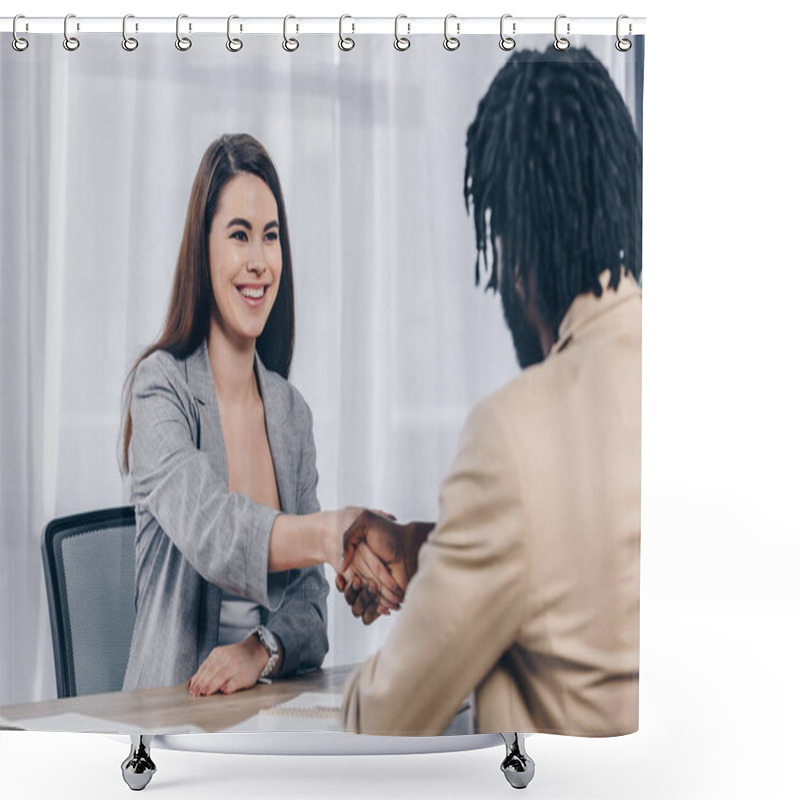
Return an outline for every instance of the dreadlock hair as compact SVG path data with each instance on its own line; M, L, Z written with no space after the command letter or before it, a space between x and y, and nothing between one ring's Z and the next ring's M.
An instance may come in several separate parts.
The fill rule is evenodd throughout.
M599 296L603 290L598 277L606 268L611 270L611 287L616 289L623 269L639 280L641 272L641 146L627 108L604 66L585 47L558 52L519 51L509 58L478 105L477 115L468 130L464 193L468 213L471 199L477 248L475 282L480 283L480 259L490 273L486 289L498 290L498 240L504 266L526 275L532 270L539 313L555 333L567 309L577 295L590 291ZM490 245L492 253L491 266L486 251Z

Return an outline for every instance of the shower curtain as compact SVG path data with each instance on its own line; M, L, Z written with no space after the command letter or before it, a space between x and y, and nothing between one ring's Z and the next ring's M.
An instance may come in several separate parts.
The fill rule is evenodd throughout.
M571 36L567 47L554 47L553 35L530 34L500 48L497 34L464 36L445 48L441 37L364 34L299 36L296 50L276 36L201 35L181 50L173 34L140 34L136 49L121 48L119 35L73 32L81 45L71 51L58 34L31 34L25 51L3 44L0 65L1 236L0 543L2 550L0 704L4 707L56 698L53 655L40 548L43 528L55 517L137 503L133 478L120 469L127 374L164 329L195 177L208 146L224 135L248 134L265 147L281 180L294 283L294 355L287 379L312 412L320 508L362 507L431 525L398 609L367 626L353 614L329 564L323 568L330 590L321 602L327 637L322 669L353 665L353 676L341 698L341 725L349 731L411 734L440 733L451 714L469 702L475 730L534 730L583 735L627 734L638 727L638 633L642 86L645 43L640 35L622 49L612 27L610 36ZM555 230L553 208L570 209L570 231ZM492 121L503 116L509 121L490 135ZM587 171L584 147L600 171ZM549 271L552 250L564 265ZM510 151L519 167L504 169ZM520 222L516 207L532 209Z

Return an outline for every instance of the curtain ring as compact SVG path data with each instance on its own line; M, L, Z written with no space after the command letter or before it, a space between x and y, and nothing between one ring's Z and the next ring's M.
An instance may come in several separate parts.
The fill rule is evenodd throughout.
M75 18L76 14L67 14L64 19L64 39L63 46L66 50L71 51L77 50L80 45L80 41L75 37L70 36L68 32L68 21Z
M457 19L456 14L448 14L444 20L444 38L443 45L445 49L451 52L457 50L460 46L460 40L455 36L450 36L448 32L449 19ZM460 33L460 23L456 22L456 34Z
M227 26L227 38L226 47L231 52L237 52L241 50L243 46L242 40L232 37L231 32L231 24L234 19L239 19L238 15L232 15L228 17Z
M14 17L12 25L12 33L13 37L12 42L12 46L16 52L23 52L28 48L29 44L28 40L19 36L17 32L17 20L26 18L23 15L19 14Z
M353 19L349 14L343 14L339 20L339 37L338 46L343 51L349 51L353 49L355 45L354 39L350 37L344 37L343 32L343 24L345 19ZM355 31L355 27L354 23L351 23L353 32Z
M516 42L512 36L506 36L504 33L504 24L506 19L512 19L512 14L503 14L500 20L500 39L499 46L502 50L507 52L514 49ZM512 33L516 34L516 23L512 22Z
M176 40L175 45L178 50L185 51L191 48L192 44L192 40L188 37L182 36L180 29L180 23L182 19L188 18L188 14L179 14L176 19ZM191 24L190 29L191 31Z
M137 39L127 35L127 21L135 16L131 14L128 14L123 17L122 30L122 41L121 45L126 51L131 52L137 49L139 43Z
M555 39L554 44L554 48L559 51L563 51L569 48L570 44L569 40L564 37L560 37L558 31L558 24L560 19L566 19L568 15L560 14L555 17L554 28L554 33ZM570 34L570 24L568 21L567 26L567 34Z
M395 17L395 37L394 46L397 51L405 51L409 49L411 45L410 39L405 37L400 37L399 32L399 21L402 19L407 19L406 15L402 14ZM410 34L410 23L407 23L407 33Z
M628 19L628 15L621 15L617 18L616 29L616 36L617 40L615 44L616 49L621 52L626 52L631 49L632 43L630 39L620 37L620 24L623 19ZM632 30L632 27L629 22L629 34Z
M284 19L283 28L283 41L282 46L285 51L290 52L295 52L299 47L299 42L297 38L288 38L288 23L289 21L297 18L291 15L287 15Z

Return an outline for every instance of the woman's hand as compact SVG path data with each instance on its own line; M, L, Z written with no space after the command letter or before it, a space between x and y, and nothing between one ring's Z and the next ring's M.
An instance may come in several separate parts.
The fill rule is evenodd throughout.
M269 654L255 634L241 642L214 648L187 684L188 691L191 696L211 695L219 692L227 694L252 687L257 681L269 659ZM279 652L281 662L283 653Z
M320 512L324 533L323 537L325 550L325 561L332 566L337 573L341 572L344 553L344 533L348 530L364 509L360 507L350 506L337 510Z
M358 547L364 544L377 556L376 560L389 569L400 590L404 592L410 579L416 573L419 550L434 527L433 523L412 522L405 525L398 524L395 519L370 510L364 510L345 533L343 565L340 574L348 568L353 561Z
M376 594L374 583L382 583L371 574L379 565L382 570L388 570L399 589L404 591L417 569L418 552L433 528L433 523L415 522L399 526L394 519L371 511L364 511L346 533L343 572L337 575L336 586L342 591L355 616L360 616L366 626L393 607Z
M361 541L366 540L361 557L344 576L348 583L354 574L358 574L364 587L371 585L381 602L383 611L397 608L403 597L407 571L402 572L403 583L398 581L384 556L374 557L366 548L373 549L363 523L367 519L391 524L395 517L350 506L334 511L322 511L307 515L281 514L275 519L270 537L269 560L269 572L276 572L323 563L329 563L338 575L342 574L354 560L355 549Z
M360 617L365 625L369 625L382 615L389 615L391 610L399 610L401 601L388 593L379 594L379 582L373 577L374 571L372 563L378 557L362 542L357 546L351 563L347 569L336 577L336 587L342 592L355 617Z
M304 515L280 514L274 521L270 537L268 571L278 572L326 563L330 564L338 573L341 569L343 554L343 534L363 510L358 507L348 507L335 511L322 511Z
M404 595L404 591L386 564L372 552L365 543L356 561L353 552L348 553L347 541L352 540L352 532L359 522L367 517L391 522L395 520L394 516L357 507L347 507L338 511L326 512L330 526L327 538L330 544L330 555L328 561L337 573L337 586L339 585L344 571L344 580L349 584L355 576L359 587L363 587L380 606L380 613L398 609Z

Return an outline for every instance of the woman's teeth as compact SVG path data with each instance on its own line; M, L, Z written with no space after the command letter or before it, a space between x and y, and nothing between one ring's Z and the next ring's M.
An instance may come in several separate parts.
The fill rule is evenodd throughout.
M258 288L242 287L238 288L238 290L243 296L254 299L260 299L264 294L267 286L262 286Z

